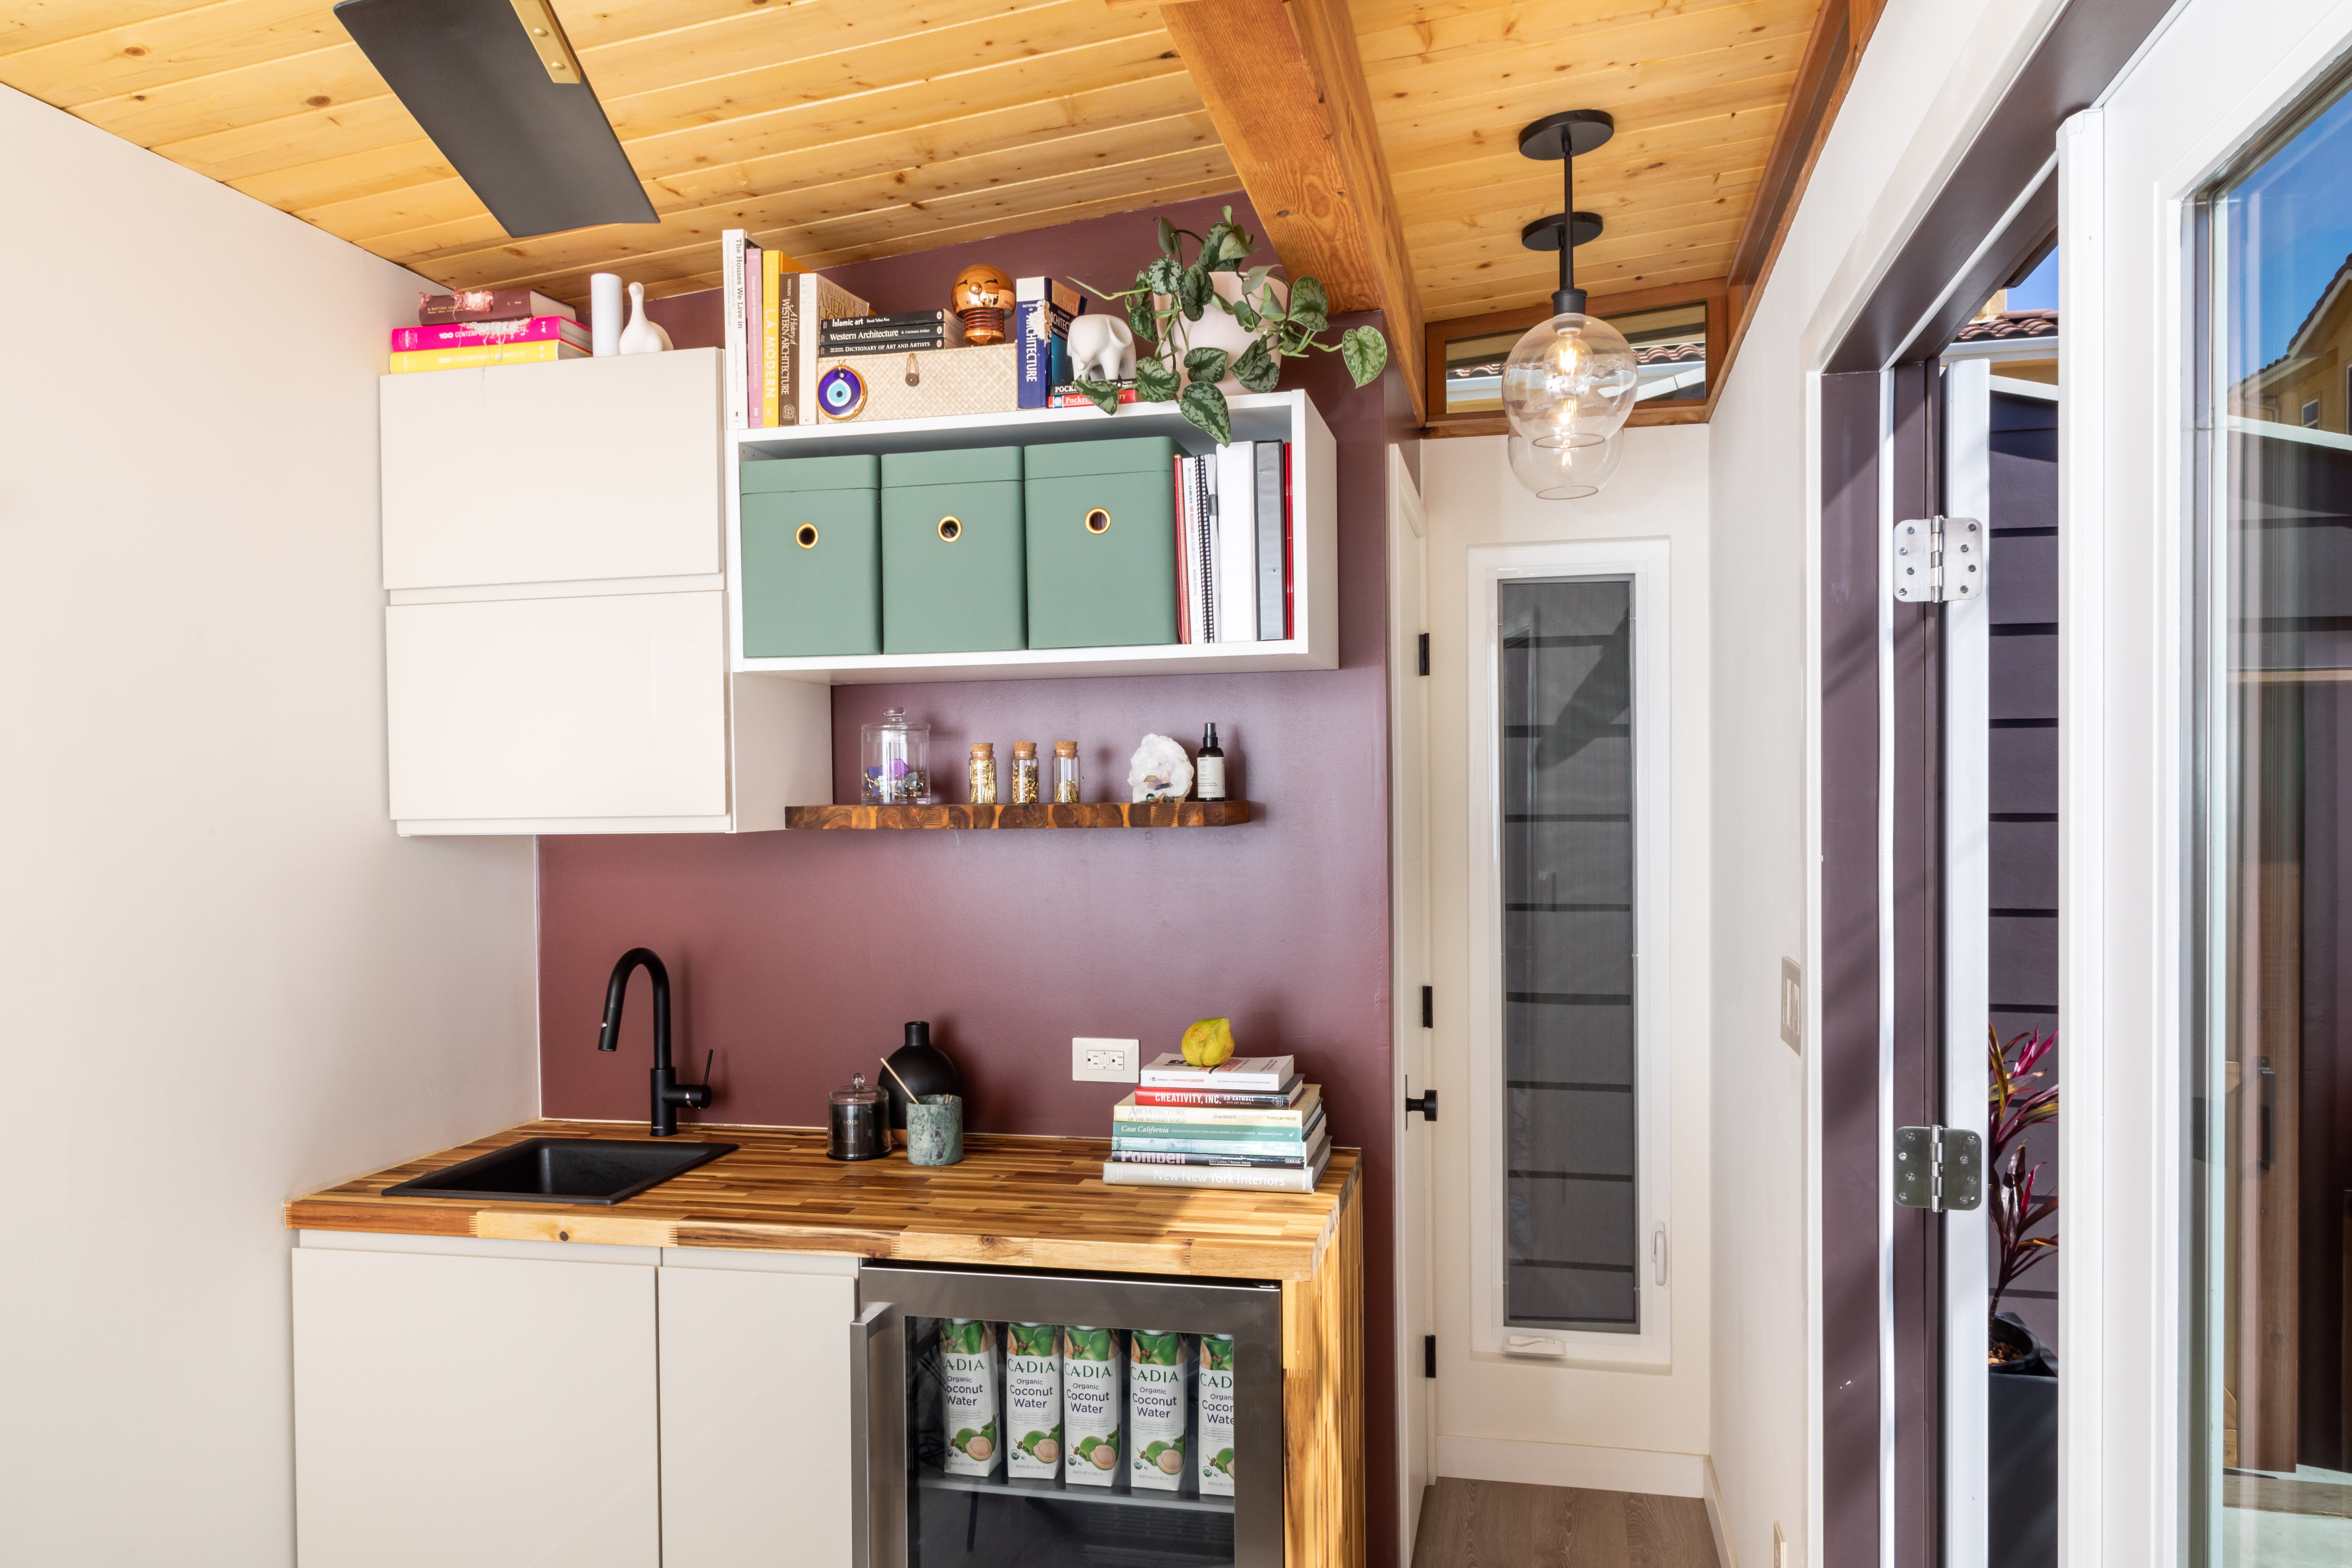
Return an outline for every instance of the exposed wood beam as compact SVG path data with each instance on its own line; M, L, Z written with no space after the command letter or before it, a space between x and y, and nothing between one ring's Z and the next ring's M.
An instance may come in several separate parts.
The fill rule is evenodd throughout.
M1417 423L1427 416L1423 369L1423 319L1346 0L1164 0L1160 15L1276 253L1292 277L1313 276L1325 285L1333 310L1381 310L1393 360L1408 388Z

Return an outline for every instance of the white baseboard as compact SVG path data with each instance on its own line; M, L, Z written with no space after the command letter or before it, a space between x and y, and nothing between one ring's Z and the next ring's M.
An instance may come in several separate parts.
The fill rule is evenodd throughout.
M1722 1510L1718 1479L1710 1455L1703 1459L1705 1492L1703 1497L1720 1568L1738 1568L1737 1560Z
M1507 1440L1440 1436L1437 1447L1438 1475L1449 1478L1698 1498L1708 1495L1705 1456Z

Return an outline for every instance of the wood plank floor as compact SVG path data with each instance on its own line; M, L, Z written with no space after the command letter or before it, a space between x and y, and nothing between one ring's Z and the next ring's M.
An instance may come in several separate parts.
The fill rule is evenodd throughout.
M1696 1499L1448 1479L1442 1479L1425 1490L1411 1568L1719 1568L1703 1502Z

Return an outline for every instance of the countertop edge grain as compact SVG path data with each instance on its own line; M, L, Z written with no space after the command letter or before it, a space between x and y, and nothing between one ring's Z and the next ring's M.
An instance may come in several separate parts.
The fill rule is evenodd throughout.
M647 1138L635 1124L538 1120L291 1199L283 1207L289 1229L828 1255L917 1262L1286 1280L1311 1279L1338 1232L1341 1215L1359 1196L1360 1152L1339 1148L1313 1194L1223 1189L1108 1187L1098 1174L1108 1140L973 1135L962 1166L909 1169L899 1155L877 1165L847 1166L824 1159L820 1131L701 1124L688 1131L744 1147L631 1201L606 1207L383 1196L383 1188L535 1135ZM977 1193L1013 1194L1005 1208L972 1224L970 1206ZM1045 1206L1069 1216L1068 1230L1055 1226Z

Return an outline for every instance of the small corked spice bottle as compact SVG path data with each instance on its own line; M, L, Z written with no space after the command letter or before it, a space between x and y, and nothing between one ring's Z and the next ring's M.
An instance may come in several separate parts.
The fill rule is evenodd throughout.
M1080 802L1078 752L1077 742L1070 741L1055 742L1054 769L1054 800L1055 804L1076 804Z
M971 744L971 753L969 764L970 803L975 805L996 805L998 800L997 775L992 742L975 742Z
M1040 801L1040 773L1035 742L1016 742L1013 746L1011 783L1011 804L1034 805Z

